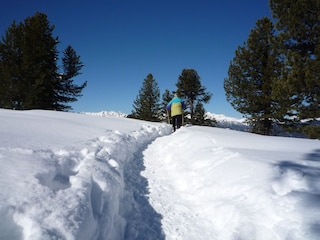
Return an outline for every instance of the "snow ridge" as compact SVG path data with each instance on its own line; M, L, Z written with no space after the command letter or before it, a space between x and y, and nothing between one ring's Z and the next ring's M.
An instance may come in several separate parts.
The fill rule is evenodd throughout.
M132 209L125 209L120 203L124 197L128 198L132 189L125 189L124 176L124 170L128 162L134 160L133 158L142 151L141 146L146 146L156 138L169 133L171 128L166 125L142 125L140 130L125 134L117 130L107 130L105 135L98 137L87 142L85 147L80 149L61 148L32 150L17 148L5 148L1 149L2 154L0 158L10 158L10 154L21 157L12 159L14 165L26 168L25 176L14 176L18 179L27 179L22 189L14 189L22 195L0 206L0 211L2 218L0 222L0 239L31 239L35 240L56 239L74 240L103 239L117 240L124 239L128 226L133 227L122 216L127 215L127 211L132 211ZM20 159L24 159L25 166L21 165ZM2 168L0 174L7 169ZM20 206L19 210L14 206ZM33 191L26 190L33 189Z

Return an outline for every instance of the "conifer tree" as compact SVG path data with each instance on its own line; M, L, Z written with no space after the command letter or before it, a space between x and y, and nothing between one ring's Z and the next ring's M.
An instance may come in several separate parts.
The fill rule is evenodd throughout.
M173 94L169 91L171 90L166 89L162 96L161 111L160 109L161 116L165 116L165 118L166 118L170 117L170 113L168 111L167 113L166 107L170 101L173 97Z
M41 93L50 78L50 67L52 62L55 63L55 57L49 54L47 55L42 51L50 51L51 54L55 55L55 40L48 37L53 29L48 26L46 18L41 14L37 14L34 18L27 18L24 23L17 24L13 22L0 43L1 67L1 72L0 81L3 86L0 91L4 92L8 91L7 94L1 94L2 102L4 108L22 109L41 108L45 102L40 102L41 106L36 103L41 97Z
M249 118L254 128L254 132L265 134L270 134L273 119L277 113L279 104L273 97L273 84L277 81L279 68L281 71L281 59L275 44L274 27L271 21L267 17L257 21L256 28L251 31L247 42L236 50L235 56L229 67L228 76L224 81L224 87L227 99L235 109Z
M85 85L79 86L74 85L70 80L68 84L62 84L62 82L66 83L66 78L59 73L59 68L57 63L58 57L57 45L59 42L57 37L53 37L54 26L50 24L45 14L37 12L34 16L26 18L23 22L17 25L14 21L8 29L5 35L0 42L0 107L15 109L32 109L65 110L72 108L64 103L76 100ZM68 98L64 98L67 94Z
M281 89L278 94L285 94L283 98L290 100L291 110L289 114L296 115L299 119L310 118L316 118L320 117L320 31L320 0L301 0L297 1L287 0L270 0L270 5L273 16L276 20L275 26L279 32L279 39L281 39L283 54L286 58L286 67L283 71L281 82L277 89Z
M143 81L143 86L140 88L139 93L135 100L133 105L133 109L131 117L143 120L150 121L159 121L160 113L160 91L158 85L158 84L151 73L146 76L148 77Z
M198 102L195 108L194 119L194 124L196 125L205 126L209 126L213 127L216 126L216 122L217 123L215 119L208 119L206 116L206 111L202 103L200 102Z
M194 119L193 123L196 125L205 125L205 110L202 104L203 103L197 103L195 109L194 115Z
M22 53L20 48L18 47L21 42L21 27L17 26L15 22L13 22L10 28L6 31L5 35L0 42L0 107L12 109L15 108L19 109L22 104L23 100L23 83L21 79L21 74L22 74L20 70L22 65Z
M195 106L199 103L207 103L210 101L212 94L206 91L206 87L202 86L200 79L200 77L195 69L183 69L181 74L178 79L178 81L176 85L180 96L186 100L186 104L190 109L190 114L192 124L194 121Z
M62 58L63 66L63 72L60 76L57 82L56 91L56 97L55 110L67 110L71 108L70 106L66 105L66 103L72 102L76 101L78 97L82 96L81 93L84 87L86 86L87 82L85 82L80 86L73 84L73 78L82 73L80 71L84 65L80 60L80 56L78 56L75 50L69 45L64 52L64 57Z
M57 76L57 66L56 61L58 53L57 54L56 46L58 42L58 38L53 38L52 34L55 26L50 26L46 14L36 13L35 16L26 18L23 23L20 23L18 27L19 31L11 40L14 40L16 51L20 53L17 60L19 68L17 70L20 78L16 79L11 73L10 79L12 86L17 93L18 100L14 100L17 109L54 109L52 99L54 96L54 86ZM15 83L16 83L23 88L15 88Z

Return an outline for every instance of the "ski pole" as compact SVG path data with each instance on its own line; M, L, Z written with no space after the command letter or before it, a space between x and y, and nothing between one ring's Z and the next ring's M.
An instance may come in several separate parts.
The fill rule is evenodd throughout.
M182 126L184 126L184 112L182 115Z

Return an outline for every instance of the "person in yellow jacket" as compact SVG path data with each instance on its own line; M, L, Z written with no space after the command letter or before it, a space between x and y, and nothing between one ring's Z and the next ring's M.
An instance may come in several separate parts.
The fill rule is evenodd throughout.
M176 92L174 95L174 98L170 101L166 107L166 111L170 111L172 120L173 131L175 131L180 128L182 124L183 112L183 111L186 107L184 101L180 98L178 96Z

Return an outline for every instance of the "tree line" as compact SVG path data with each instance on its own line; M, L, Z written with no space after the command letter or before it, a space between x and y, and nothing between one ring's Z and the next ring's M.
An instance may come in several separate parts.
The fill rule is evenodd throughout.
M149 121L162 121L168 119L168 112L166 112L166 106L173 97L173 92L177 92L180 97L184 99L188 110L184 113L186 120L193 124L211 126L215 126L215 120L205 119L205 110L203 104L207 103L210 101L212 94L206 90L206 88L201 84L200 77L195 69L183 69L177 80L176 87L177 87L175 91L171 91L166 89L162 96L162 101L160 98L160 90L157 82L150 72L145 79L133 104L133 109L129 117Z
M76 101L88 82L78 85L74 84L73 78L80 74L80 70L84 66L76 52L70 45L64 50L61 62L61 68L58 64L59 54L57 50L57 46L59 42L58 37L53 36L54 26L50 24L45 14L37 12L34 16L26 18L24 21L18 24L14 21L6 31L0 42L0 108L14 109L18 110L37 109L67 111L72 109L69 103Z
M251 30L247 40L243 45L238 47L228 69L228 77L224 79L224 87L227 99L235 109L244 115L252 126L253 132L269 135L273 132L275 123L293 131L301 131L313 138L320 138L320 126L313 125L315 119L320 117L320 0L302 0L298 1L286 0L270 0L269 4L274 20L264 17L256 22L255 28ZM307 123L302 123L307 119L311 120Z

